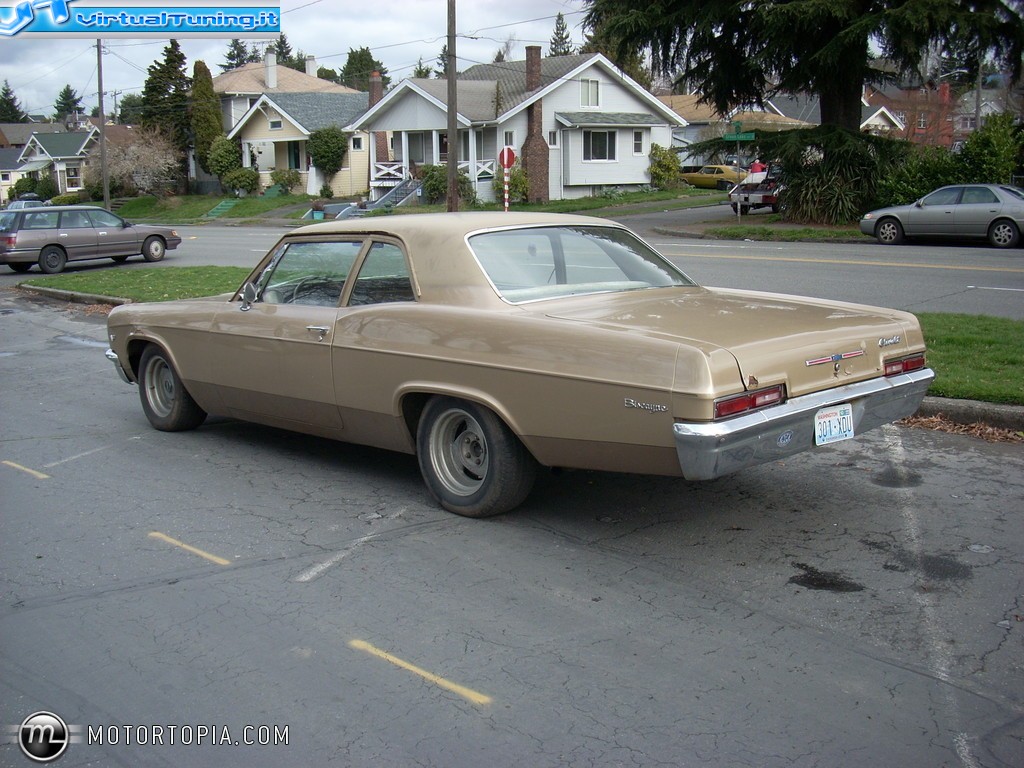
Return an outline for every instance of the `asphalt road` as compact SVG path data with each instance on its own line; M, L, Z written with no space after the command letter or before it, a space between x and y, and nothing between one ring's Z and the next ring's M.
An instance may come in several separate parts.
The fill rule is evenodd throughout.
M583 472L546 475L521 510L486 522L450 516L430 502L411 457L334 443L222 419L189 433L156 433L143 418L136 388L121 383L105 358L103 320L0 292L0 380L6 401L0 429L0 724L15 725L37 710L51 710L95 742L70 744L61 766L759 766L1017 767L1024 764L1024 518L1024 458L1019 447L896 427L710 483ZM251 246L254 259L271 233L204 228L190 244ZM30 766L15 744L0 745L0 765ZM286 735L288 744L244 744Z
M854 244L787 243L716 241L663 235L664 230L682 230L695 222L733 219L728 206L680 211L656 212L619 217L700 283L711 286L773 291L893 307L914 312L958 312L1024 319L1024 249L1000 250L981 245L937 243L885 247L870 241ZM252 267L287 229L280 227L238 227L215 225L177 227L185 240L179 249L169 252L163 264L185 266L210 264ZM25 278L5 268L0 269L0 287L14 284ZM108 262L72 264L68 272L110 268ZM140 256L121 268L146 268ZM748 218L756 222L759 212Z

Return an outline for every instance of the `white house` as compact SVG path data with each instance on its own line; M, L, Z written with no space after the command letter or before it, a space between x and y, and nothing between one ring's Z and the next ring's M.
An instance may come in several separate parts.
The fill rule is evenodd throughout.
M33 134L21 152L20 159L23 164L19 170L24 175L34 175L38 178L41 173L48 173L54 178L60 194L77 191L84 187L84 169L88 162L89 155L98 144L99 132L94 126L87 131L61 133Z
M600 53L541 58L539 46L527 46L527 60L475 66L458 75L457 89L458 151L459 165L475 184L479 199L494 200L493 178L502 172L496 159L502 147L511 145L521 159L529 179L531 200L587 197L608 188L634 188L650 183L649 156L652 145L671 146L673 128L686 122L616 67ZM381 157L371 144L371 195L375 200L413 174L418 165L447 163L447 80L438 79L406 79L348 127L357 130L392 133L393 160Z

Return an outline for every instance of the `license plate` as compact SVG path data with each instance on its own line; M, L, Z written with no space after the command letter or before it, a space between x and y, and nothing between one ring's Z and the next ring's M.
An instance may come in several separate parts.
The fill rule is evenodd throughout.
M852 405L844 403L819 410L815 416L815 444L819 446L854 438L854 430L852 410Z

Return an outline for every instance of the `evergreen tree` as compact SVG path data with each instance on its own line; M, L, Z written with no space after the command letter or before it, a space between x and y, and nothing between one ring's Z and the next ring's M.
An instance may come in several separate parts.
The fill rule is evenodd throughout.
M81 113L84 111L80 98L68 83L59 94L55 103L54 120L59 122L64 120L67 115Z
M190 122L196 159L200 166L209 173L208 160L210 146L215 138L223 134L219 100L214 91L211 73L203 61L199 60L194 63L191 98L191 117Z
M571 38L566 21L562 13L558 13L556 17L554 30L549 45L548 56L558 56L569 55L573 53L573 47Z
M411 77L416 78L430 78L433 73L431 68L423 63L422 56L413 69Z
M579 53L602 53L609 59L624 73L646 89L650 89L653 79L649 70L646 66L642 55L637 49L623 50L614 38L604 29L597 29L586 35L583 44L579 49Z
M294 56L293 50L283 31L274 45L274 50L279 64L284 64L292 60Z
M191 86L191 82L186 72L186 58L177 40L171 40L164 50L164 59L150 65L142 96L143 103L140 118L141 127L158 129L167 134L175 148L182 153L183 162L189 143L190 126L188 110Z
M369 76L375 71L380 73L385 91L389 86L391 79L387 74L387 68L373 57L368 47L358 49L350 49L347 58L345 65L341 71L340 78L342 84L360 91L369 91Z
M449 56L447 44L445 42L436 60L437 62L437 67L434 71L435 77L439 79L445 79L447 74Z
M143 109L143 97L139 94L127 94L122 97L117 105L118 111L116 118L117 122L128 125L132 125L140 123Z
M240 39L232 39L225 54L225 62L219 65L223 72L240 67L251 61L251 51Z
M320 79L326 80L337 83L340 83L340 75L336 70L327 67L319 66L317 72L316 76Z
M4 80L3 86L0 90L0 122L11 123L16 123L27 122L27 116L23 111L15 94L8 81Z

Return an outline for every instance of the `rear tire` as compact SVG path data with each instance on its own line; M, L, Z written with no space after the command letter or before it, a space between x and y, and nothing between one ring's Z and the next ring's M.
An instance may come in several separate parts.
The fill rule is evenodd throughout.
M121 256L115 256L110 258L114 263L121 264L126 262L129 257L125 255Z
M875 228L875 235L878 242L884 245L897 245L903 242L904 238L904 231L902 226L897 219L889 217L881 219Z
M153 427L161 431L182 431L196 428L205 421L207 414L194 400L183 385L166 352L152 343L142 352L138 372L138 384L143 411Z
M56 274L62 272L66 266L67 260L66 254L62 248L55 246L46 246L41 253L38 262L40 269L47 274Z
M164 241L160 238L155 236L150 236L144 242L142 252L145 261L150 262L157 262L162 260L165 256L166 248Z
M523 502L532 488L536 477L537 463L519 440L491 410L477 404L448 397L435 397L430 400L424 410L417 431L417 454L422 475L429 491L445 509L465 517L481 518L507 512Z
M33 265L32 263L28 262L20 262L16 263L9 263L8 265L10 269L17 273L25 273L29 271Z
M993 222L990 226L988 232L988 238L989 242L993 247L1000 248L1011 248L1016 246L1020 240L1020 231L1014 222L1004 219Z

